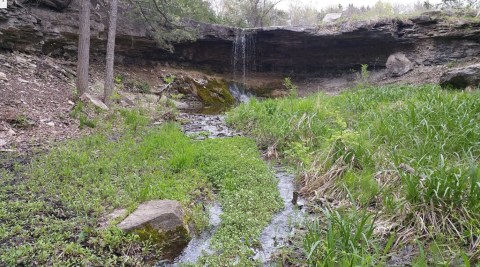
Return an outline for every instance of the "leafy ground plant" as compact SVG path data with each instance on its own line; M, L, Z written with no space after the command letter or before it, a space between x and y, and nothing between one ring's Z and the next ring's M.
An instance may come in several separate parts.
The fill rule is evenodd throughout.
M415 239L421 243L429 264L455 264L466 260L477 264L479 259L480 209L479 157L480 153L480 93L445 91L433 85L415 86L370 87L345 92L335 97L319 94L305 98L258 101L254 100L235 109L228 116L229 123L255 137L261 147L277 151L287 163L297 166L302 180L302 193L315 203L330 207L333 213L338 207L352 213L359 209L366 209L378 215L374 225L374 234L366 237L371 240L362 245L369 253L367 257L378 257L377 262L383 255L371 252L373 247L382 248L391 232L396 233L396 238L390 253L400 253L403 247L410 245L417 249L410 254L421 253ZM333 258L340 260L343 256L336 254Z
M190 220L206 227L201 203L211 201L214 191L218 191L218 198L223 208L222 223L213 241L215 252L223 261L216 261L217 257L207 257L203 260L214 266L236 261L238 256L245 265L254 265L249 255L262 229L281 206L274 176L259 155L254 142L245 138L235 138L197 142L184 135L176 124L166 124L159 127L151 127L145 112L131 110L122 112L114 118L123 120L123 126L115 131L102 132L60 144L45 154L34 157L30 164L7 170L0 170L0 265L13 266L145 266L154 265L162 256L162 248L134 234L126 234L113 226L104 229L98 228L105 215L117 208L126 208L132 212L140 203L153 199L171 199L180 201L184 207Z

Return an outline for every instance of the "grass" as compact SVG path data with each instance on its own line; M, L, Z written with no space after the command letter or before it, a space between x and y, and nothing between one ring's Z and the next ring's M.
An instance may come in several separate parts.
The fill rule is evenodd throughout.
M445 263L452 264L460 260L478 263L480 254L478 238L480 233L478 222L480 218L480 170L479 164L480 146L480 92L471 93L444 91L434 85L417 86L398 86L352 90L333 97L320 94L301 99L291 98L264 101L252 100L229 113L228 122L253 136L262 148L279 153L285 161L298 167L302 182L302 193L331 210L323 219L332 225L332 230L326 229L317 232L318 240L305 247L305 257L319 265L329 261L328 267L344 263L346 248L342 246L332 246L327 254L319 244L328 244L327 233L337 231L334 226L346 224L350 230L340 231L341 239L354 230L357 223L344 214L365 210L376 218L373 235L365 235L360 243L361 250L354 244L353 256L359 259L352 264L364 264L363 260L370 262L381 262L388 255L400 251L403 246L413 245L420 254L417 238L422 245L429 264ZM383 253L390 232L396 233L395 241L387 252ZM321 241L312 252L310 247Z
M146 113L136 110L124 110L116 114L102 114L104 118L122 122L120 127L97 127L111 130L98 132L89 136L59 144L44 155L34 157L31 163L24 166L18 166L12 171L0 170L0 265L13 266L121 266L137 266L152 265L162 257L162 248L134 234L125 234L113 225L102 230L98 227L106 214L117 208L126 208L131 212L142 202L153 199L170 199L180 201L186 211L189 222L194 222L199 231L208 226L206 214L202 208L202 203L209 202L214 198L213 191L218 191L218 200L223 207L222 223L213 240L215 255L219 255L221 262L215 257L205 257L204 261L211 262L211 266L222 265L236 260L238 255L247 266L255 264L248 257L250 250L261 231L281 205L273 174L260 157L254 142L245 138L235 138L197 142L184 135L176 124L166 124L159 127L151 127ZM112 123L99 121L100 125Z

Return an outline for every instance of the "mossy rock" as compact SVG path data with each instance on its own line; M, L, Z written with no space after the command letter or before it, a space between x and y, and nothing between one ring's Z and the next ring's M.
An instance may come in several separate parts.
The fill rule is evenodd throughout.
M188 244L191 238L188 231L186 227L180 226L175 229L167 231L161 231L157 230L153 227L147 223L143 228L134 230L134 232L139 236L141 240L149 242L162 249L162 255L165 259L172 260L178 256Z
M204 104L210 106L216 106L220 105L227 106L232 106L236 103L234 98L228 89L228 84L225 80L209 79L205 84L201 84L195 81L194 82L197 88L197 94Z

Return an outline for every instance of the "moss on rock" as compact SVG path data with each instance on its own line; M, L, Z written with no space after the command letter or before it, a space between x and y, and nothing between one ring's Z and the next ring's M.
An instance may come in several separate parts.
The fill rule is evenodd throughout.
M145 226L139 229L133 231L139 236L142 241L148 241L157 246L161 248L163 257L167 259L172 260L181 253L183 249L187 246L191 238L189 232L187 228L182 226L176 227L175 229L167 231L161 231L157 230L149 224L146 224Z
M235 104L235 100L234 98L228 89L228 83L224 80L211 79L206 81L206 84L201 84L195 81L195 84L197 88L197 94L204 104L213 106L222 105L227 106L231 106Z

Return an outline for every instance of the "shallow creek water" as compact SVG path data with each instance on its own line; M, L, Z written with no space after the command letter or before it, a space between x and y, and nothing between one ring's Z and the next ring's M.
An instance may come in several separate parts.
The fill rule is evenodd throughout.
M296 207L292 202L293 195L295 188L294 175L285 171L281 166L276 165L274 168L276 177L278 180L278 187L280 195L284 202L284 209L273 217L272 221L264 230L260 238L261 248L257 250L254 259L258 260L265 265L269 263L271 258L279 248L286 246L289 238L294 232L295 226L303 219L303 212ZM208 138L225 138L242 135L240 133L230 128L226 125L224 115L218 115L188 114L184 113L179 116L185 122L182 128L186 134L197 140L202 140ZM221 223L221 216L222 212L221 207L218 203L215 203L208 208L210 219L210 228L201 234L192 238L188 245L170 266L177 266L187 263L196 263L200 256L204 253L212 253L209 249L210 242L218 227ZM297 205L301 207L302 200L300 198Z

